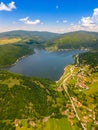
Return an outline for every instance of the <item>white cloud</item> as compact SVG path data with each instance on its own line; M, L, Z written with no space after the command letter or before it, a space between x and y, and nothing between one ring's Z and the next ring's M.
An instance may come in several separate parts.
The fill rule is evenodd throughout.
M24 23L29 25L33 25L40 24L42 22L38 19L34 21L32 21L28 18L30 17L27 17L25 18L20 19L18 20Z
M95 8L94 10L93 17L96 16L98 16L98 8Z
M19 19L19 21L25 22L30 18L28 17L24 18Z
M96 26L98 26L98 8L95 8L93 11L93 13L91 17L90 16L86 17L82 17L80 21L80 24L84 27L92 28Z
M95 25L95 24L94 20L90 17L82 17L80 24L82 21L82 26L87 27L94 27Z
M73 22L75 23L70 23L70 21L68 21L65 19L62 20L58 19L56 19L58 20L54 22L59 24L55 24L55 26L51 24L52 25L49 25L46 23L45 22L43 26L42 20L41 22L39 19L35 20L32 20L28 17L23 18L18 21L20 21L24 23L24 25L21 25L20 22L15 23L16 25L16 27L13 23L11 26L4 26L6 27L1 26L1 30L5 31L8 30L14 30L18 29L17 30L21 29L22 31L22 29L25 30L29 30L44 31L48 31L52 32L51 31L59 33L62 33L76 31L80 30L93 31L98 32L98 8L96 8L92 11L94 12L89 16L85 17L84 16L79 19L80 20L76 22L78 23ZM32 25L40 24L40 26L27 26L29 25L27 24ZM65 23L66 23L67 21L67 24L62 24ZM60 26L57 26L58 25Z
M67 23L67 20L63 20L63 23Z
M38 19L34 21L32 21L28 20L27 23L28 24L35 25L40 23L40 20Z
M16 9L15 2L11 1L13 2L10 2L10 3L6 5L2 2L0 4L0 11L12 11L12 9Z

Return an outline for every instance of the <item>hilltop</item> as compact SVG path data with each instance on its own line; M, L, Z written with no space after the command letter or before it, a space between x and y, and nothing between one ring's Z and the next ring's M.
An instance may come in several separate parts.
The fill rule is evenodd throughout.
M12 31L0 33L0 38L6 38L4 37L9 38L18 37L25 38L32 37L30 38L35 39L38 40L36 39L44 40L48 40L56 38L60 36L61 34L49 32L43 31L28 31L18 30L14 30L16 31Z
M34 45L32 44L37 44L35 45L36 47L38 43L38 45L45 48L48 49L46 48L50 49L53 48L57 50L60 49L80 49L91 48L95 48L97 47L98 49L98 32L94 32L80 31L73 32L62 34L47 32L31 31L26 31L18 30L16 31L12 31L1 33L0 34L0 44L20 43L22 44L24 43Z

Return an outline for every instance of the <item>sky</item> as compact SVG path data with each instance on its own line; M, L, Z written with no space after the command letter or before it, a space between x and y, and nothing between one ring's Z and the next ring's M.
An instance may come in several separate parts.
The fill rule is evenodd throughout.
M90 31L94 31L98 32L98 0L12 0L14 1L8 0L0 0L0 32L2 32L14 30L21 30L40 31L46 31L59 33L63 33L81 30Z

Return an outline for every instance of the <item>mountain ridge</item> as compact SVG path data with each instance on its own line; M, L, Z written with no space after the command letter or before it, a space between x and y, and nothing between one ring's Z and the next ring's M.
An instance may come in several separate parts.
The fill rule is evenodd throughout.
M74 32L72 32L70 33L64 34L60 37L56 39L55 39L52 41L51 42L47 48L47 50L52 50L52 48L55 48L56 50L61 49L80 49L91 48L95 48L97 47L98 49L98 33L94 32L78 31Z
M0 33L0 37L17 37L15 36L19 37L17 36L26 37L36 36L45 38L50 39L51 38L55 38L61 35L58 33L54 33L46 31L32 31L18 30L14 30L12 31L4 32Z

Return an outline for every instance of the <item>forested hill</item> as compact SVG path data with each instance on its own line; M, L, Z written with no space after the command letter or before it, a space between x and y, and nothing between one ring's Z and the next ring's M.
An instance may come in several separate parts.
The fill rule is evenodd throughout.
M25 55L27 55L33 53L34 48L42 48L51 51L66 49L98 49L98 33L96 32L90 32L80 31L63 34L59 34L47 32L40 32L34 31L36 32L30 31L23 31L20 30L16 31L12 31L8 32L0 33L0 67L3 67L8 66L15 63L17 60L19 58Z
M48 50L54 48L57 50L60 49L80 49L91 48L95 48L97 47L98 49L98 33L96 32L92 32L80 31L76 31L78 32L74 32L63 34L64 35L56 39L51 42L49 47L47 48Z
M56 90L57 86L55 82L44 79L28 77L23 76L15 74L1 70L0 73L0 130L10 130L15 129L15 125L16 127L18 122L18 126L22 127L22 125L25 126L24 123L24 121L29 125L25 127L32 127L37 130L42 129L43 125L43 123L47 121L50 117L56 118L58 119L62 117L60 111L64 111L62 110L65 109L66 96L65 98L61 91L59 94ZM18 121L15 120L18 119ZM31 125L30 123L31 121Z
M46 43L44 42L51 40L49 39L54 39L60 36L60 34L48 32L44 32L32 31L26 31L19 30L15 31L11 31L2 33L0 33L0 67L4 67L14 64L17 60L23 56L28 55L34 52L34 48L45 48Z
M39 38L47 40L53 39L59 37L61 34L49 32L43 31L28 31L18 30L14 30L16 31L12 31L0 33L0 38L4 38L5 37L9 38L16 37L26 38L30 37L35 38Z
M80 31L68 33L62 34L53 33L49 32L45 32L31 31L26 31L19 30L15 31L11 31L9 32L0 33L0 45L5 44L19 43L23 44L27 43L25 44L34 45L36 47L40 46L40 47L45 49L55 51L53 50L66 49L83 49L90 48L88 49L94 48L98 48L98 33L96 32L92 32Z
M96 67L97 65L98 67L98 49L97 49L95 50L94 50L87 52L79 54L78 58L79 62L79 65L88 65L92 68Z

